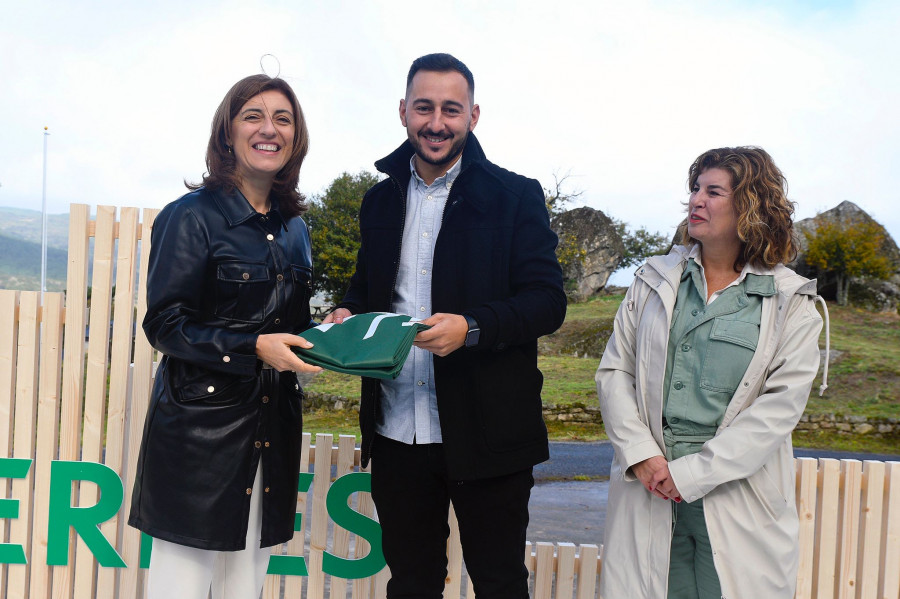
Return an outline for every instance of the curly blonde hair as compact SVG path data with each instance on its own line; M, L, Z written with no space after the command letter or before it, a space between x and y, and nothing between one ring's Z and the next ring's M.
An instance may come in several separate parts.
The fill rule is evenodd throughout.
M737 233L741 243L741 248L734 265L735 271L740 272L746 264L761 267L771 268L780 263L789 263L796 258L799 247L793 227L794 202L787 199L787 182L783 174L766 151L758 147L745 146L711 149L699 156L689 168L688 189L693 189L700 175L710 168L720 168L731 175L732 201L737 219ZM682 243L689 246L700 242L687 234L687 218L679 226L676 238L680 238Z

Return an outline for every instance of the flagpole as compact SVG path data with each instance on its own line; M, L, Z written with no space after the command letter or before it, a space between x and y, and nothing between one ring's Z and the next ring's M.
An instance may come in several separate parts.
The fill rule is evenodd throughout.
M48 223L46 208L46 191L47 169L47 137L49 136L48 127L44 126L43 154L43 175L42 198L42 232L41 255L41 286L42 298L46 288L46 275Z

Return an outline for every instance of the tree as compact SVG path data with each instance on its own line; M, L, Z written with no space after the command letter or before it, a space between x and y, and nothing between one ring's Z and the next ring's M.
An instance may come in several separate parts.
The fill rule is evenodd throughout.
M367 171L361 171L354 175L345 172L332 181L323 194L311 196L309 210L304 217L309 225L316 273L313 285L313 293L322 292L330 304L340 301L349 286L350 279L355 269L357 254L360 244L360 237L358 217L359 209L366 190L379 181L377 176Z
M551 219L565 211L564 207L581 196L584 191L565 192L563 188L566 182L571 176L570 171L561 177L556 172L553 174L554 180L554 188L544 188L545 202L547 209Z
M880 251L885 241L883 226L871 221L864 221L841 223L824 219L819 219L813 232L803 231L809 245L805 258L806 262L823 273L835 275L837 285L836 298L838 305L847 305L850 278L868 276L879 279L887 279L891 273L891 261Z
M551 220L565 211L565 206L581 196L583 191L579 190L571 192L564 191L565 182L572 175L568 172L560 178L557 172L554 172L554 188L544 188L545 202ZM583 263L586 256L586 251L578 246L577 238L574 234L560 232L556 253L557 259L565 272L567 266L577 261Z
M619 266L621 268L640 265L650 256L667 253L671 245L668 238L660 232L650 232L645 227L629 232L626 223L617 219L613 219L617 231L622 239L625 248L625 252Z

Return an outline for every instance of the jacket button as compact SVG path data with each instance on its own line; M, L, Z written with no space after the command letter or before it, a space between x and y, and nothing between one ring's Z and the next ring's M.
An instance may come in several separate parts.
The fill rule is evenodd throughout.
M249 280L250 276L249 273L246 272L242 274L242 279L245 280Z
M270 487L265 487L264 491L265 493L269 493L270 491Z
M268 442L264 442L266 443L264 444L266 448L270 447L270 442L266 441Z
M254 444L255 448L260 448L261 446L261 442L257 441Z
M278 274L276 277L277 281L283 281L284 277L282 274Z
M275 324L280 324L281 321L280 318L276 318L274 321Z
M267 396L263 396L262 399L262 403L268 403L269 401L269 397Z
M208 386L207 389L208 393L212 393L215 391L215 387L213 386Z
M252 488L247 488L246 491L246 495L251 495L252 491Z
M226 363L229 363L231 359L230 356L226 355L221 359Z
M683 344L682 346L682 350L683 352L687 352L690 351L690 345L686 344Z
M681 390L683 387L683 383L679 381L674 384L674 388L677 390Z
M696 316L699 314L699 310L697 309L693 309L691 312L692 316Z
M274 239L274 235L270 233L266 235L266 239L269 241L273 241Z

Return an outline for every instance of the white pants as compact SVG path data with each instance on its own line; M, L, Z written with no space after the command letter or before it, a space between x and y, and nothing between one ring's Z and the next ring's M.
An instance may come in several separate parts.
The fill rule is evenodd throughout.
M214 551L188 547L154 538L150 562L147 599L206 599L211 590L212 599L259 599L263 585L272 548L259 548L262 523L261 486L262 473L260 464L253 485L245 550L238 551Z

